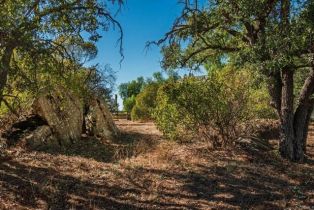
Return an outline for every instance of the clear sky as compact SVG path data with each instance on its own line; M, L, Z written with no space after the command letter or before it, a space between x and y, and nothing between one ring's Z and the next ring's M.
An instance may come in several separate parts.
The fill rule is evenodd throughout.
M161 56L159 47L152 47L147 52L145 49L145 45L147 41L152 41L160 39L170 28L175 19L180 13L181 9L176 0L127 0L121 11L116 18L122 24L124 35L123 44L125 60L124 58L120 69L120 63L121 57L119 53L119 49L116 42L119 37L118 30L114 31L110 31L102 33L103 37L97 45L99 50L98 56L93 62L103 65L109 64L117 73L117 85L123 82L126 82L141 76L147 77L152 76L152 72L161 71L160 64Z

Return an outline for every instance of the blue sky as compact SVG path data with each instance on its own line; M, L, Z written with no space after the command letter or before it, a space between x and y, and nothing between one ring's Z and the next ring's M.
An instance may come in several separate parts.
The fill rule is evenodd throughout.
M119 49L116 44L119 34L117 30L115 31L111 30L107 32L102 33L103 38L97 44L99 52L97 58L92 62L104 65L109 64L117 73L117 84L135 79L140 76L148 77L152 75L153 72L161 71L160 64L161 56L159 47L151 47L147 52L145 49L146 42L160 39L170 28L175 19L180 13L180 7L177 3L177 0L128 0L122 8L121 12L117 15L116 19L120 22L123 28L124 35L123 44L125 58L120 68L121 57L119 53Z
M122 26L124 35L123 41L124 55L125 57L120 67L121 57L119 53L119 46L117 46L117 40L119 37L119 30L111 30L106 32L102 32L102 39L97 44L99 52L95 60L92 61L92 64L98 63L104 66L108 64L117 72L116 91L119 84L133 80L140 76L147 77L151 77L154 72L161 71L160 62L162 58L159 47L153 46L147 51L145 47L147 41L155 41L163 37L165 33L169 31L176 18L181 14L182 4L178 4L178 0L126 0L126 2L122 7L120 13L117 14L116 18ZM122 110L122 101L119 96L118 102ZM179 71L183 74L187 72Z

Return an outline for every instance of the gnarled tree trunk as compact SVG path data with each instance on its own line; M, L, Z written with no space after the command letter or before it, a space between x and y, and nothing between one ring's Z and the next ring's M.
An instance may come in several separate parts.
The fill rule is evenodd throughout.
M294 73L292 69L286 68L281 70L281 74L272 74L269 89L272 99L272 103L277 110L281 126L281 134L279 146L279 151L283 157L296 162L303 162L306 151L306 145L309 125L311 116L314 106L314 99L310 98L314 91L314 69L312 69L304 84L299 97L297 107L298 108L294 109L294 95L293 93L294 83L293 79Z

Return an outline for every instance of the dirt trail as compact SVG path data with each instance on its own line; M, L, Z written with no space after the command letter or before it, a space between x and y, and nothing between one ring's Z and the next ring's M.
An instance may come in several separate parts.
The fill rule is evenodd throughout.
M249 153L239 150L212 151L204 144L181 145L173 142L163 141L161 134L152 123L135 123L119 120L117 124L122 131L121 142L111 143L106 143L101 147L95 144L87 156L83 151L67 153L56 153L16 150L11 151L12 159L0 163L0 209L145 209L309 209L314 208L314 152L314 138L310 137L310 143L308 148L311 158L306 164L296 164L281 160L275 150L259 154ZM314 126L312 126L309 134L314 134ZM90 139L85 140L90 141L89 146L93 146Z

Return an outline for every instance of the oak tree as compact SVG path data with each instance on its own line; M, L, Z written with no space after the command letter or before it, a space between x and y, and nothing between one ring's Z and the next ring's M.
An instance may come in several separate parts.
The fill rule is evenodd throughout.
M209 0L202 4L195 0L185 0L181 16L176 19L171 30L165 34L165 37L154 43L161 46L164 57L162 64L167 69L182 67L195 68L214 60L243 65L248 64L255 67L259 74L265 75L272 100L271 105L276 109L281 125L280 152L282 156L293 161L303 161L304 157L309 123L314 104L314 88L314 0ZM300 91L295 94L295 76L301 72L303 80Z

